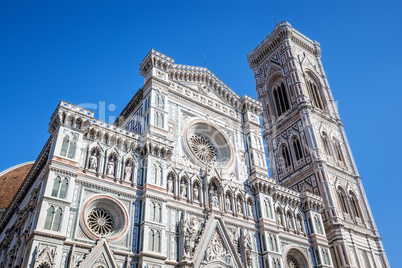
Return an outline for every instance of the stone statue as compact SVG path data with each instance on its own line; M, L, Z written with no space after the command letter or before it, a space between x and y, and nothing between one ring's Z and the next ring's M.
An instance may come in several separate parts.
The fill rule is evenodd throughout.
M193 227L191 223L188 220L184 219L183 219L181 223L181 230L183 237L184 256L190 256L191 244L191 238L193 231Z
M219 206L219 201L217 193L216 193L212 191L210 194L210 204L213 206Z
M126 181L130 181L131 179L132 171L132 167L128 165L125 167L125 179Z
M249 217L253 217L253 213L252 204L250 203L248 203L248 211Z
M94 155L93 154L90 158L89 163L89 168L93 170L96 170L97 168L97 157Z
M243 234L242 237L242 248L243 246L245 260L247 264L247 267L251 267L252 265L252 258L251 253L252 247L251 240L249 235Z
M238 199L237 202L237 212L240 214L244 213L243 212L242 207L242 203L240 199Z
M107 175L109 175L113 176L114 174L114 169L115 165L113 161L109 161L107 167Z
M289 214L287 218L288 222L288 228L293 229L293 225L292 220L290 215Z
M187 189L186 185L182 180L180 188L180 196L183 197L187 197Z
M227 211L231 211L232 210L231 207L231 203L230 196L226 196L226 209Z
M173 191L173 183L172 179L169 179L168 182L168 190L167 188L168 193L172 193Z
M194 200L200 201L199 200L199 190L197 184L194 188Z

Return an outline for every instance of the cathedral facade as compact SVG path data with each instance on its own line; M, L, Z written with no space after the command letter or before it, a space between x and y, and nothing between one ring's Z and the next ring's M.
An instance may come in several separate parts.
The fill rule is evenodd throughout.
M197 267L273 267L389 267L376 226L321 64L319 44L307 38L286 23L279 23L268 37L247 56L255 77L259 100L238 95L207 68L177 64L174 59L152 49L140 64L140 73L144 78L144 86L133 96L113 125L96 119L93 112L64 101L59 103L49 122L49 139L8 206L2 213L0 224L0 267L131 267L140 268ZM267 161L271 172L269 177Z

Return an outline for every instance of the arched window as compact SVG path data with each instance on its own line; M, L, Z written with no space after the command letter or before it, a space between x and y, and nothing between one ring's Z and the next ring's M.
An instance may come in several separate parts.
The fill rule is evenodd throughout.
M152 230L150 230L148 236L148 250L153 251L154 249L154 231Z
M48 208L46 216L44 228L48 230L50 230L51 229L54 213L55 210L53 206L52 206Z
M59 198L65 199L64 198L66 197L68 182L67 178L66 178L62 181L60 189Z
M288 148L285 144L282 148L282 156L284 163L285 169L291 166L291 160Z
M73 118L70 116L67 120L67 125L69 126L73 126Z
M160 222L161 220L161 204L155 202L151 202L150 207L151 205L150 217L151 221Z
M298 138L294 138L293 141L293 146L295 154L296 160L298 161L302 159L303 157L302 148L300 142Z
M159 252L160 252L160 248L161 236L160 231L149 230L148 241L148 248L150 251Z
M59 175L58 177L55 178L53 186L51 195L55 197L63 198L63 200L66 196L67 188L68 184L68 180L67 178L61 179Z
M69 137L67 136L65 136L63 140L61 151L60 155L62 156L66 156L69 143Z
M278 250L277 246L277 242L276 235L274 234L270 234L269 237L269 246L271 251L273 251L277 252Z
M319 234L323 234L323 232L320 220L317 215L316 217L315 215L314 219L315 227L317 231Z
M53 186L52 193L51 195L55 197L59 196L58 195L60 186L61 179L59 176L55 178Z
M105 134L103 137L102 143L103 142L104 144L108 144L109 142L109 138L108 134Z
M311 101L314 106L324 111L324 103L321 97L320 91L315 81L308 79L307 82L307 86L310 98Z
M340 143L335 139L334 140L334 145L336 153L336 155L337 159L341 162L343 162L343 157Z
M285 87L283 83L278 84L273 91L273 95L275 103L277 114L278 118L281 115L290 108L288 99Z
M158 168L156 164L154 164L153 167L154 183L157 184L158 184Z
M47 212L44 228L48 230L59 231L62 217L62 209L60 208L59 207L56 211L55 208L52 206L50 206Z
M73 138L70 143L68 153L68 158L73 158L75 157L76 147L76 140L77 139Z
M268 218L272 218L272 210L270 202L271 201L265 200L266 213Z
M327 136L324 131L323 133L322 131L322 137L321 135L323 145L325 152L328 156L332 156L331 153L328 141Z
M62 209L60 208L58 208L55 213L54 216L52 230L55 231L59 231L60 227L62 213Z
M342 210L347 214L349 213L346 201L345 195L342 189L340 188L338 188L338 195L341 205Z
M330 261L328 251L326 249L322 249L323 263L326 265L330 265Z
M160 244L161 238L160 231L158 231L155 233L154 242L154 251L156 252L160 252Z
M75 128L80 129L81 129L82 124L80 119L77 119L75 123Z
M356 197L353 193L353 192L350 191L350 199L353 211L353 214L358 218L360 218L360 215L358 207L358 202Z
M162 128L164 127L164 115L163 114L159 114L158 126Z

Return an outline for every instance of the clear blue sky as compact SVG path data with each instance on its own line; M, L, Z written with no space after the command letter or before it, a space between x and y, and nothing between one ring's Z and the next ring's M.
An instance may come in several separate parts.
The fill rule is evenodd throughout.
M49 136L47 129L50 117L61 99L77 104L105 102L106 107L111 104L115 105L114 113L109 111L106 117L117 116L136 91L142 87L143 79L139 74L139 64L152 47L174 58L177 63L200 66L204 65L204 54L207 58L207 66L219 77L240 95L247 94L256 98L254 79L246 59L247 53L257 46L275 27L274 16L279 21L287 20L296 28L309 37L321 43L323 53L322 60L348 136L391 265L395 267L399 264L398 256L402 235L399 231L402 217L399 207L401 203L400 191L402 184L399 169L401 165L400 111L402 92L400 82L402 57L400 51L402 39L401 2L381 1L298 1L137 1L56 1L0 1L0 113L2 118L0 171L19 163L35 159Z

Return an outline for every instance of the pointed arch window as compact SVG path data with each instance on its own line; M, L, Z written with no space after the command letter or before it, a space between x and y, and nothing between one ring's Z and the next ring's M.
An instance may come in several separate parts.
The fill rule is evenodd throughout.
M151 221L160 222L161 222L161 203L151 202L150 207L151 205L150 217Z
M75 123L75 128L80 129L81 129L82 124L80 119L77 119Z
M284 163L285 168L287 168L291 166L291 160L288 148L285 144L282 148L282 156Z
M350 198L351 202L354 215L358 218L360 218L360 214L358 208L358 203L357 199L353 193L351 191L350 193L351 198L350 196Z
M66 156L69 143L70 140L68 136L65 136L63 140L61 152L61 154L60 152L61 156Z
M290 108L288 98L284 84L285 83L279 83L281 84L277 85L273 91L273 95L277 113L278 118L281 115Z
M155 231L151 229L149 232L148 239L148 248L150 251L159 252L160 252L160 248L161 236L160 231Z
M298 161L302 159L303 157L302 149L300 141L297 137L293 139L293 146L295 154L296 160Z
M323 111L324 111L324 105L323 101L321 97L320 91L317 85L317 83L310 79L309 78L307 82L307 86L309 93L310 99L313 105Z
M324 148L325 152L328 156L332 156L329 145L327 137L327 136L323 131L322 136L322 141Z
M54 206L50 206L47 212L44 228L48 230L57 231L61 230L60 229L61 222L62 216L62 210L61 208L57 208L57 211Z
M55 197L58 197L64 199L66 196L68 185L68 179L66 178L63 179L59 176L55 178L53 186L51 195Z
M65 136L63 140L62 146L60 154L62 156L70 158L74 158L75 157L76 147L76 138L73 138L70 142L70 140L69 136Z
M319 220L318 216L315 216L314 219L315 227L317 231L319 234L323 234L323 232L320 219Z
M336 153L336 154L338 161L343 162L343 157L341 149L341 147L340 143L336 140L334 140L334 145Z
M342 190L340 189L338 189L338 195L341 205L342 210L347 214L349 214L349 213L346 201L345 196Z
M330 265L330 260L328 251L326 249L322 249L323 263L326 265Z
M270 201L266 200L265 199L266 213L268 218L272 218L272 210Z

